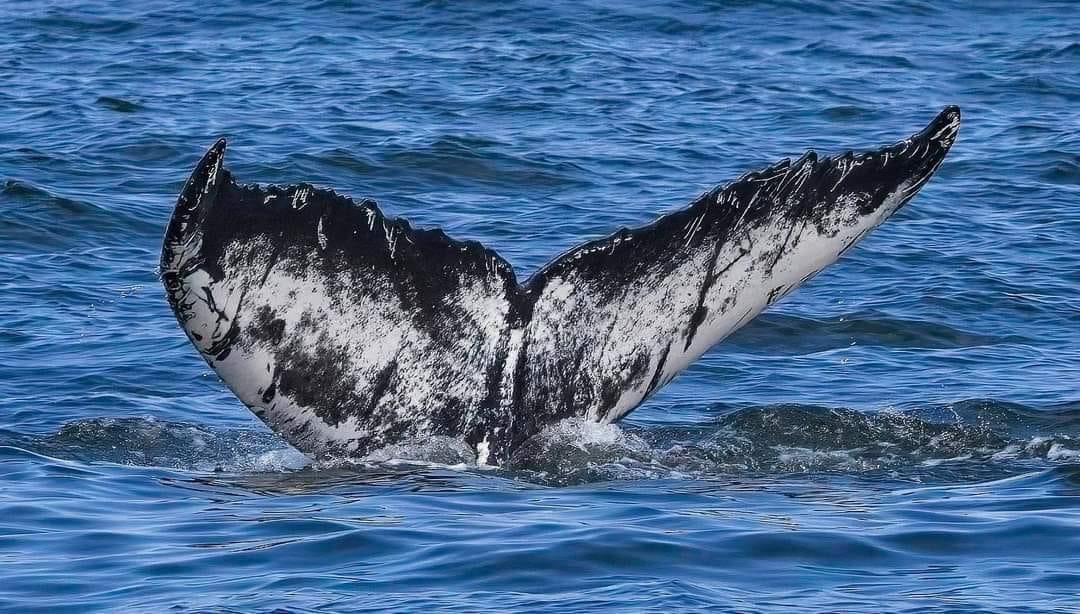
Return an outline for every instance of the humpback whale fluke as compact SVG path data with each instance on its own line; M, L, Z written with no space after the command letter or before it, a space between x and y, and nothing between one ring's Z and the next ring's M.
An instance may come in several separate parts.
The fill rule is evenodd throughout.
M957 137L960 109L947 106L926 129L897 144L872 152L821 158L811 151L795 162L784 161L703 194L687 208L663 216L645 227L622 230L567 251L520 284L507 261L477 242L456 240L437 229L417 229L401 218L386 217L373 200L354 201L333 191L304 184L285 186L240 185L224 167L225 140L218 141L203 157L182 190L164 239L160 271L171 306L192 343L242 402L296 448L310 454L364 454L393 443L435 436L463 437L490 464L505 463L514 449L549 423L576 415L604 423L619 420L715 344L825 267L910 200L933 174Z

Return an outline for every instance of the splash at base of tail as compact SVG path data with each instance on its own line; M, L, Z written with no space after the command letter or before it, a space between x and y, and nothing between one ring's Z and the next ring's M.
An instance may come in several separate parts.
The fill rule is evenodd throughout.
M895 145L871 152L820 158L812 151L793 163L786 160L702 195L691 205L641 228L621 230L567 251L521 283L505 259L476 242L454 240L438 229L416 229L403 219L385 216L374 201L352 199L308 184L277 186L240 185L224 167L225 140L217 142L198 164L181 193L165 237L160 268L170 304L192 343L243 403L295 447L308 454L364 454L403 441L442 436L463 438L489 464L505 463L515 449L547 425L572 416L608 424L624 417L703 353L838 258L912 198L935 172L958 135L960 112L948 106L926 129Z

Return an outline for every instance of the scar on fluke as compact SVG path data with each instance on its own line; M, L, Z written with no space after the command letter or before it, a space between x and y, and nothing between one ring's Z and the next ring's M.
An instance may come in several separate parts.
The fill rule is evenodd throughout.
M505 464L522 444L549 424L575 416L609 424L625 416L713 346L841 256L908 201L927 183L957 138L961 115L956 107L947 107L923 130L886 148L829 157L810 152L793 162L785 160L704 193L688 206L636 229L623 229L572 248L520 282L509 262L478 242L453 239L438 229L417 229L401 218L388 217L372 199L357 200L307 183L275 187L238 183L224 164L226 142L219 139L198 163L181 192L165 235L161 259L162 280L177 319L193 344L239 399L290 443L306 453L364 455L393 444L439 436L462 438L490 464Z

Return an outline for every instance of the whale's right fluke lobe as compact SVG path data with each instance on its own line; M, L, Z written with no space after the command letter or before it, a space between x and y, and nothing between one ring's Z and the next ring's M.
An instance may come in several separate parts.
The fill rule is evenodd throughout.
M819 159L812 151L794 163L785 161L704 194L688 208L663 217L642 229L624 230L573 249L538 272L525 285L536 301L525 339L527 354L520 379L524 408L558 407L567 412L580 412L597 421L614 421L625 415L704 352L832 262L912 198L936 170L956 138L961 116L957 107L947 107L925 130L892 146L873 152Z
M454 240L439 230L415 229L403 220L388 217L370 200L357 201L307 184L265 187L238 184L224 165L225 141L216 143L197 165L179 197L162 246L161 271L170 304L193 345L246 405L294 446L310 454L366 454L380 447L435 436L461 437L489 464L504 463L518 446L552 421L577 415L608 423L625 415L713 345L832 262L915 195L935 171L956 138L960 111L950 106L923 131L895 145L871 153L822 158L811 152L795 162L784 161L704 194L688 207L642 227L583 244L556 259L520 285L508 262L476 242Z

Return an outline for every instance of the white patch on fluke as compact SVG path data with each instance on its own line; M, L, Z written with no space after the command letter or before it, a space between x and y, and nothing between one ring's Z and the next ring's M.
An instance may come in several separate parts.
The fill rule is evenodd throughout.
M509 309L506 300L483 280L462 277L458 292L446 299L461 306L467 316L449 360L446 347L414 324L412 314L400 303L389 280L373 272L345 270L335 274L308 268L302 277L289 272L299 269L274 263L269 271L250 266L268 248L256 242L233 243L222 259L225 278L213 281L205 270L197 269L184 280L189 288L209 288L226 320L203 300L194 304L185 327L203 339L194 343L204 351L225 334L233 320L244 331L263 305L285 324L281 336L291 344L290 351L309 357L331 350L343 361L336 365L353 384L355 398L367 398L379 373L394 363L391 390L374 409L380 419L366 423L353 414L334 425L279 387L269 403L262 396L274 383L279 347L248 337L234 344L224 359L207 358L236 396L302 449L317 452L330 446L356 450L357 442L377 438L399 422L406 422L418 436L436 429L426 409L445 399L459 399L479 409L486 393L485 368L494 353ZM243 292L246 309L239 309L239 297ZM325 249L324 237L318 243Z

